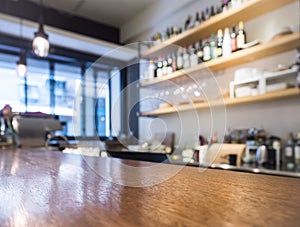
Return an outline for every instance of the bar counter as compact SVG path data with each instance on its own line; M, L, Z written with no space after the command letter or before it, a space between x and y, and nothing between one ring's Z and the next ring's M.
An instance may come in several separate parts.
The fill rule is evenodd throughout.
M88 157L74 154L65 154L60 152L41 149L20 149L16 150L0 150L0 226L167 226L300 226L300 179L296 178L262 175L224 170L212 169L203 169L187 166L180 169L178 165L152 163L148 162L124 160L113 158Z

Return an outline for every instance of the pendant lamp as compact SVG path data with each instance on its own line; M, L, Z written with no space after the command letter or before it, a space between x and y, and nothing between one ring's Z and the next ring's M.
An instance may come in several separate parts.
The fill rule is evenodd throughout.
M26 76L27 68L26 57L24 52L22 51L20 52L19 61L17 61L17 72L20 77L24 78Z
M33 46L32 44L34 54L35 54L40 57L47 57L49 52L49 49L50 45L48 40L48 36L44 31L42 22L41 24L40 22L38 31L34 33L34 37L35 35L33 42Z
M40 12L39 25L38 31L34 33L34 37L32 45L33 50L34 54L35 54L40 57L47 57L49 52L50 45L48 39L48 35L44 32L43 23L43 19L42 4L42 0L41 3L40 1L41 8Z
M24 78L26 75L27 70L26 55L26 49L24 52L21 48L20 52L19 59L17 62L17 72L18 76ZM23 30L22 30L23 28L22 19L20 19L20 36L22 40L23 36Z

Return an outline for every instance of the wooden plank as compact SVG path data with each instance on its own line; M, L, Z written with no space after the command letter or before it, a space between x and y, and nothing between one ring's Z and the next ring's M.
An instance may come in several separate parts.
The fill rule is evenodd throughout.
M152 116L173 113L182 111L186 111L196 109L198 110L203 109L207 109L211 107L224 105L227 106L231 106L249 103L257 102L268 101L286 98L294 96L300 95L300 92L298 88L290 88L292 89L287 89L279 91L270 92L265 94L260 95L243 97L231 99L229 98L224 98L223 102L219 100L215 101L213 100L208 103L206 102L197 103L193 104L188 104L180 105L172 107L162 108L151 111L143 112L140 114L143 116Z

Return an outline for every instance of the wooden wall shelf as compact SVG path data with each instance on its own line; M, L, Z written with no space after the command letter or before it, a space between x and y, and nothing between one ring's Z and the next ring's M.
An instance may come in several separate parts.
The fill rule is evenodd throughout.
M286 98L294 96L299 96L300 94L300 90L297 88L289 88L291 89L286 89L284 90L271 92L264 94L260 95L243 97L231 99L229 98L224 98L223 102L222 100L212 101L210 104L206 102L197 103L193 103L189 104L179 105L175 107L170 107L157 109L152 111L142 112L141 115L144 116L154 116L172 113L191 110L196 109L198 110L203 109L209 109L210 107L219 106L224 104L226 107L231 106L243 104L250 103L275 100Z
M209 69L215 71L234 66L259 59L277 54L295 49L300 47L300 39L299 41L300 33L298 32L296 33L290 34L276 39L264 44L262 44L242 50L233 53L228 57L220 57L204 63L202 63L192 68L187 69L174 72L174 73L157 78L141 82L141 87L151 86L152 85L184 76L193 74L201 70L205 69Z
M158 56L167 54L175 50L177 46L184 46L189 45L209 36L217 31L217 29L232 26L232 24L236 24L240 21L247 21L272 11L297 0L251 0L245 3L240 7L235 9L231 9L224 13L219 14L202 23L198 26L184 32L161 43L149 49L142 54L142 58L153 58Z

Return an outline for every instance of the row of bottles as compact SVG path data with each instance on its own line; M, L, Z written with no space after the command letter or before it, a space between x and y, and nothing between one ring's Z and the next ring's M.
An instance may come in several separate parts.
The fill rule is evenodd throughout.
M297 134L297 138L292 134L294 133L290 133L284 149L283 160L284 165L284 169L289 170L300 170L300 133Z
M243 47L246 42L246 33L244 29L244 24L241 20L237 26L232 26L230 31L228 27L223 30L219 29L217 35L213 34L208 38L200 41L191 45L185 47L181 47L175 52L170 54L166 57L161 56L156 59L150 59L148 70L145 71L144 79L152 79L155 77L159 77L170 74L178 70L185 69L196 66L198 64L220 57L227 57L233 52L243 49Z
M186 16L188 17L187 18L184 23L183 27L173 26L169 27L163 32L162 33L158 32L151 36L150 41L161 42L173 37L183 32L198 26L216 15L227 11L231 9L232 8L238 8L245 2L249 0L222 0L220 4L215 6L207 7L203 10L200 12L196 12L194 19L191 15Z

